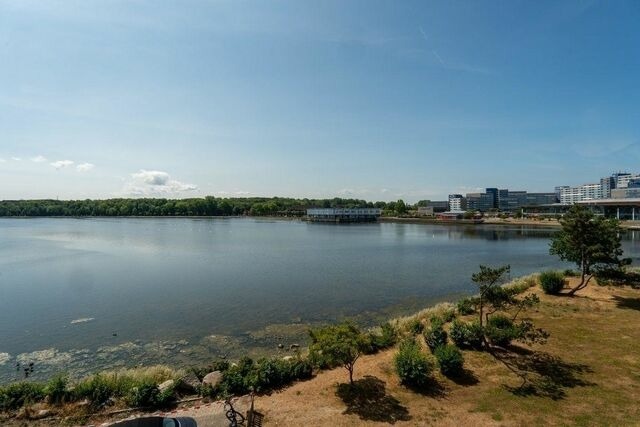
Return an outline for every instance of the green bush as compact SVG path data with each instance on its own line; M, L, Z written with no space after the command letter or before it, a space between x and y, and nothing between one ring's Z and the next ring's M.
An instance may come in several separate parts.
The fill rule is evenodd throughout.
M426 342L428 346L432 352L439 346L447 344L447 334L443 327L442 323L432 321L432 325L425 333L424 337Z
M457 310L460 315L467 315L474 314L476 311L476 307L475 300L472 298L465 298L463 299L458 301L457 304Z
M408 328L409 332L413 335L417 335L422 333L424 329L424 324L419 320L421 319L414 319L409 323Z
M155 383L149 382L143 382L131 388L125 397L126 403L132 407L156 407L159 401L160 391Z
M576 271L572 269L566 269L562 272L565 277L575 277L579 276L579 272Z
M0 411L5 411L16 410L26 404L39 402L45 398L45 388L42 384L26 382L16 382L0 388Z
M453 321L456 317L456 310L454 309L447 309L443 312L442 316L442 320L446 323Z
M223 373L223 378L219 386L214 389L204 387L200 394L211 396L239 395L248 393L252 390L259 392L265 392L280 388L289 384L294 381L311 378L313 370L310 360L299 358L291 360L277 359L262 359L254 363L250 358L243 358L236 366L232 366Z
M511 319L503 315L498 314L489 318L489 320L485 329L487 337L492 344L500 346L505 346L510 344L514 340L522 337L522 329L515 325Z
M66 402L70 400L70 393L68 389L68 377L65 375L57 375L49 380L45 386L44 391L50 403L58 405Z
M484 336L484 331L482 327L478 322L466 323L456 320L452 324L450 331L450 335L452 340L458 347L463 348L479 349L482 347Z
M97 374L77 384L74 390L74 395L78 400L85 399L89 400L92 406L97 408L106 404L110 398L120 394L121 390L118 390L115 383L104 376Z
M545 271L540 274L539 281L540 279L540 284L544 292L548 294L558 294L563 289L565 281L563 273L556 271Z
M423 387L429 382L433 369L433 364L421 350L414 338L403 341L400 346L399 350L394 359L396 371L400 378L402 383L409 386L418 387Z
M222 382L219 384L219 388L222 393L228 395L241 395L249 393L253 383L252 374L254 370L254 363L252 359L244 356L236 365L232 366L226 371L223 374Z
M381 333L369 333L370 348L367 349L369 354L372 354L384 349L391 347L396 344L397 340L397 333L393 325L387 322L381 325Z
M439 365L441 373L447 376L459 376L463 371L464 358L460 350L455 345L444 345L437 348L434 353Z

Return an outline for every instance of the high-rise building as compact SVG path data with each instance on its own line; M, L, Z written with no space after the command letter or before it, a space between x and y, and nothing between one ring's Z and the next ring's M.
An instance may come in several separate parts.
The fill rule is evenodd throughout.
M498 188L486 188L485 193L491 195L493 199L493 208L498 208L499 204L499 192Z

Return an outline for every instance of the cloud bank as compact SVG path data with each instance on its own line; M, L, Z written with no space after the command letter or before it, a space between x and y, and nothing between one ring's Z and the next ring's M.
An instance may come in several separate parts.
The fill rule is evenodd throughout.
M193 184L185 183L178 180L172 179L169 173L162 171L142 169L138 172L131 174L131 180L125 184L122 192L126 195L143 197L154 196L169 196L197 190L197 186Z

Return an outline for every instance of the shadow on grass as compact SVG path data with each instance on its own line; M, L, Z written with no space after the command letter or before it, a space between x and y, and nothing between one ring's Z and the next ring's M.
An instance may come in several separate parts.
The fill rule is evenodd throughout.
M335 394L346 404L347 408L344 413L358 415L362 420L384 422L392 424L398 421L409 421L411 417L406 407L402 406L396 398L386 393L386 383L375 376L365 376L363 379L355 381L353 385L347 383L339 384Z
M478 379L473 372L467 369L463 369L463 371L456 375L449 375L446 377L458 385L467 386L472 386L478 384L479 380Z
M617 307L619 308L636 310L640 311L640 298L627 298L613 295L613 297Z
M420 386L408 384L402 384L410 390L418 394L429 397L434 398L442 398L446 396L445 389L438 381L433 378L428 378L424 384Z
M507 390L518 396L528 396L533 395L558 400L564 399L568 388L591 386L596 385L581 378L582 374L593 372L589 366L567 362L558 357L542 352L529 350L512 345L508 350L496 349L491 353L509 369L521 378L524 382L519 386L515 387L505 386Z

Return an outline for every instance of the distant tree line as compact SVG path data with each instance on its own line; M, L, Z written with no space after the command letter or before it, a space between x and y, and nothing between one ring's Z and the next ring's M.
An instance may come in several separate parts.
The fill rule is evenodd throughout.
M364 200L336 198L330 199L303 199L272 197L234 198L218 198L209 196L202 198L176 199L150 198L139 198L135 199L125 198L98 200L11 200L0 201L0 216L6 217L19 216L238 216L242 215L259 216L304 216L307 208L319 207L324 208L355 208L376 207L387 211L394 211L395 206L400 203L403 214L406 210L404 202L368 202Z

